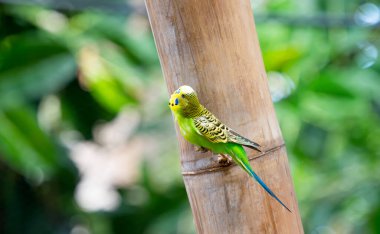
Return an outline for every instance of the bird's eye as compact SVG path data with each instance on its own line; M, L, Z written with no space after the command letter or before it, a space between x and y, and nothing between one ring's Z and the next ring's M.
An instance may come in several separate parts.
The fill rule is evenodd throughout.
M185 98L185 95L183 94L180 96L183 98Z

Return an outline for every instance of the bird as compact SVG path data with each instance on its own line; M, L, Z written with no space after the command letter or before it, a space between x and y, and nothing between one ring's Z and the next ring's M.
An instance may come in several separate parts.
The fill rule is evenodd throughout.
M219 154L218 161L222 164L229 163L229 157L260 184L264 190L290 212L291 211L274 193L254 171L250 165L246 152L243 146L250 148L259 152L261 152L259 144L244 137L234 131L225 125L200 103L197 94L191 86L183 85L173 92L169 100L169 106L179 126L180 132L185 139L196 147L197 151L203 151L201 152L211 151L216 154Z

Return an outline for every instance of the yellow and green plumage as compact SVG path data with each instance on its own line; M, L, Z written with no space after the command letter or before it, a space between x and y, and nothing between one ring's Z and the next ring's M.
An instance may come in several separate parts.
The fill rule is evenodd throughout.
M215 153L223 155L227 154L252 177L274 198L289 211L291 211L284 204L268 187L254 171L251 167L246 153L243 147L244 146L260 151L258 144L238 134L229 128L220 121L200 103L195 91L189 86L182 86L172 94L169 103L169 105L178 123L181 133L187 141L197 146L210 150Z

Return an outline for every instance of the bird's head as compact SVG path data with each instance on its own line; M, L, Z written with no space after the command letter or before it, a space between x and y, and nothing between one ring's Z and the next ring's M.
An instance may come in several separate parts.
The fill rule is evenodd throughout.
M193 88L189 86L185 85L180 87L175 91L174 91L169 100L169 106L172 111L178 113L185 114L189 112L194 111L198 109L200 105L197 95Z

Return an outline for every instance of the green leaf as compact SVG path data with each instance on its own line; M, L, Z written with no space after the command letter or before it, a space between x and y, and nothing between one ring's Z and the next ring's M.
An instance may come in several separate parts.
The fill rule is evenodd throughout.
M9 108L5 111L0 112L0 157L11 167L28 178L35 181L41 182L52 175L57 165L57 153L54 144L48 136L42 131L38 125L35 111L27 106L20 106L16 108Z
M85 48L80 52L79 67L83 83L97 102L109 111L113 113L118 113L126 104L136 104L137 100L137 94L136 90L138 82L133 76L133 73L129 70L124 68L118 64L111 64L100 55L98 51L90 48ZM134 79L137 82L132 82ZM131 83L135 84L131 85Z
M26 101L37 99L44 95L51 93L61 88L75 77L76 66L74 57L67 50L57 43L50 40L42 35L31 35L27 34L16 38L10 38L1 43L0 52L0 108L9 106Z
M353 98L354 94L352 90L345 87L344 82L336 78L336 72L335 75L323 75L318 79L313 80L310 85L309 88L314 91L320 93L326 94L335 95L338 97Z

